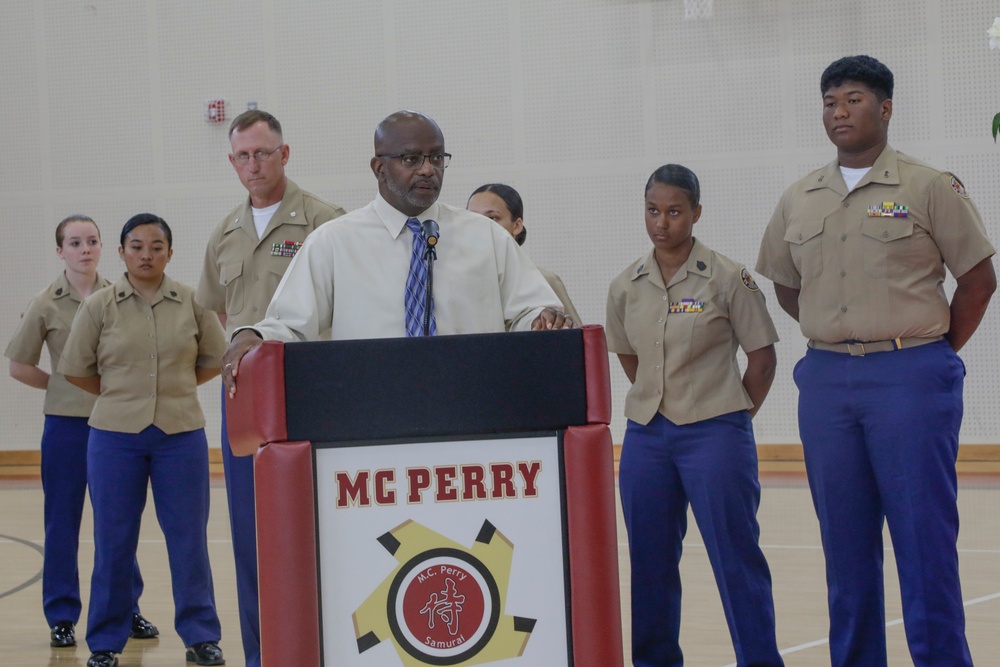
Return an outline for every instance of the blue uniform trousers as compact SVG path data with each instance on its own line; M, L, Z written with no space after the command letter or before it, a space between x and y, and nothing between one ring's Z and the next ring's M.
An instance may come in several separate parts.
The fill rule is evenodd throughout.
M246 667L260 667L260 628L256 533L256 524L253 456L239 457L233 455L228 436L226 417L225 387L223 387L222 406L222 451L234 555L239 615Z
M684 664L679 639L681 608L681 585L679 570L689 502L701 532L716 579L739 667L782 666L776 643L770 572L758 544L759 528L756 517L760 497L756 451L750 417L747 412L736 412L679 427L659 413L645 426L629 420L621 454L619 484L630 549L631 575L633 664L639 667L678 667Z
M41 476L44 498L44 525L45 537L43 563L43 612L50 627L61 621L79 622L81 607L78 562L79 536L87 485L87 446L90 430L87 417L46 415L41 442ZM144 587L137 561L134 567L133 592L133 613L139 613L138 601Z
M960 585L956 542L958 527L956 463L965 367L946 340L913 348L858 356L810 349L793 373L800 392L799 423L809 482L820 526L826 562L830 622L830 648L833 667L884 667L886 663L882 525L887 520L899 574L905 631L915 666L971 666Z
M88 455L88 476L95 523L95 558L87 626L87 643L91 650L121 652L128 639L131 620L131 580L142 515L147 495L147 485L151 485L157 518L166 542L175 610L175 629L186 646L220 639L221 627L216 611L207 544L207 526L209 507L207 440L203 429L170 435L152 425L136 435L91 428Z

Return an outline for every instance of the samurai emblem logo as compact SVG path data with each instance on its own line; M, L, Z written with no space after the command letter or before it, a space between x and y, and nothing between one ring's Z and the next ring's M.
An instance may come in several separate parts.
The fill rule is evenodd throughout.
M503 614L514 546L489 523L485 522L472 547L467 549L414 522L407 522L378 538L380 543L401 563L353 614L359 653L363 653L385 639L391 639L405 667L424 665L473 665L521 656L536 621Z

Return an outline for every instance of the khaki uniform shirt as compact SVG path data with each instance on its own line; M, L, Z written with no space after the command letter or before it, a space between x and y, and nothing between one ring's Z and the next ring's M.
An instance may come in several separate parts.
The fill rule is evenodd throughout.
M799 290L800 327L805 337L822 342L874 341L913 337L935 337L947 333L950 323L949 304L943 289L946 267L957 277L995 253L978 212L961 183L954 175L938 170L887 146L869 171L849 194L836 160L793 184L783 195L762 239L756 270L776 283Z
M75 315L83 300L62 273L51 285L33 298L5 352L5 356L14 361L35 366L39 363L43 343L48 347L51 371L45 395L43 413L50 415L77 417L89 417L96 397L68 382L62 374L56 372ZM94 291L110 284L108 280L98 276Z
M753 407L743 384L736 356L737 346L750 353L779 341L761 292L745 268L695 240L688 261L665 286L652 250L643 258L635 262L612 281L608 296L606 334L609 352L638 356L637 378L626 396L625 416L633 421L646 425L659 412L676 424L682 425Z
M66 375L85 377L100 375L102 388L88 424L103 430L136 434L152 424L169 435L203 428L205 420L197 395L196 367L217 367L227 346L225 335L216 314L194 302L194 290L165 276L151 305L135 292L126 275L114 284L95 293L85 301L75 319L58 370Z
M292 258L308 234L321 224L345 214L344 210L300 189L289 179L284 196L260 239L256 231L249 197L229 214L213 232L207 246L203 270L196 294L197 303L213 311L227 314L227 334L231 336L237 327L252 325L262 320L273 295Z
M563 312L569 315L577 325L584 324L570 299L566 288L561 278L557 275L538 266L538 269L561 302L563 306Z

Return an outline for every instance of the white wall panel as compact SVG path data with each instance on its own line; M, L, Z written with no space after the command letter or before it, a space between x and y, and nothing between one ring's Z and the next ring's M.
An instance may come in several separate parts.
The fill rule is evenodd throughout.
M374 127L382 117L400 108L416 108L438 119L454 157L441 199L460 206L482 182L500 181L518 188L524 199L529 251L538 264L560 274L584 319L603 323L607 284L648 247L642 220L642 188L651 170L668 161L689 165L701 176L705 211L695 233L713 247L752 267L760 236L784 187L835 156L820 123L819 75L828 63L843 55L870 53L887 63L897 78L890 138L898 149L957 172L974 196L994 240L1000 242L1000 192L996 188L1000 151L989 135L990 119L1000 108L1000 52L988 50L986 31L998 10L986 0L844 0L714 0L713 18L684 22L682 0L427 0L292 1L102 0L62 2L7 0L0 5L0 106L4 113L0 185L5 218L0 235L5 254L0 333L5 345L30 298L51 281L60 267L53 250L52 229L63 216L80 211L98 219L106 241L102 273L118 276L117 235L124 220L145 209L162 215L174 227L176 247L169 273L183 282L196 284L208 233L244 194L228 161L227 126L203 121L205 99L226 98L231 118L253 101L281 119L291 152L287 173L302 186L351 210L370 201L376 187L369 167ZM964 443L997 443L1000 429L1000 307L996 304L962 355L968 367ZM777 306L770 284L761 281L780 335L778 380L754 427L761 443L797 442L796 393L790 370L805 348L797 327ZM35 449L41 429L41 395L3 376L0 380L1 449ZM620 440L626 380L612 359L616 440ZM218 433L218 389L214 382L201 390L213 443Z

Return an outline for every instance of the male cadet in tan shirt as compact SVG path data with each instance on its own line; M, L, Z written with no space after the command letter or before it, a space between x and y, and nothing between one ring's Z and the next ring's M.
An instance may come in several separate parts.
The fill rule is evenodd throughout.
M228 215L214 231L208 243L203 270L196 297L200 304L217 312L229 335L238 327L254 324L262 319L275 290L291 260L308 234L321 224L344 214L344 210L302 190L285 176L284 167L289 158L290 148L283 141L281 127L275 116L263 111L251 110L238 115L230 127L231 152L228 157L249 196ZM260 654L253 465L252 457L232 457L225 421L225 403L223 399L222 448L236 567L238 600L243 643L247 667L260 667Z
M978 327L996 285L991 246L979 214L959 179L896 151L886 141L892 110L893 75L881 62L864 55L834 61L821 76L824 126L839 158L792 185L782 196L762 242L756 270L773 280L779 305L799 323L810 347L793 372L799 391L799 425L809 481L819 521L826 560L830 621L830 649L833 667L886 665L882 525L887 520L898 567L908 645L915 665L972 666L966 638L956 544L958 529L956 461L962 411L963 363L956 354ZM947 266L958 286L949 305L942 288Z

